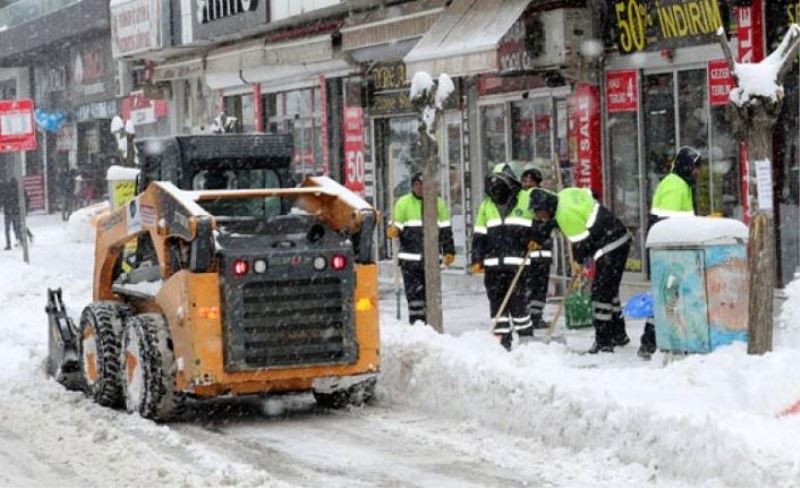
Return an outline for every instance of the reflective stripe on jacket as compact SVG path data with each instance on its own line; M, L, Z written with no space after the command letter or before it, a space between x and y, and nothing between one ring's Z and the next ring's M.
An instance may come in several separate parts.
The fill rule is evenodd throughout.
M511 266L518 266L523 263L530 264L527 255L527 245L531 238L531 227L533 215L529 208L529 202L530 192L524 190L518 192L510 203L511 208L506 216L502 215L501 210L491 199L487 198L482 201L476 216L473 239L473 263L482 263L485 267L506 265Z
M399 231L400 249L397 259L411 261L421 261L423 253L423 199L416 197L413 193L409 193L397 200L393 212L393 219L390 225L397 227ZM437 197L437 217L439 229L439 249L441 254L455 254L455 250L449 212L444 201L441 197Z

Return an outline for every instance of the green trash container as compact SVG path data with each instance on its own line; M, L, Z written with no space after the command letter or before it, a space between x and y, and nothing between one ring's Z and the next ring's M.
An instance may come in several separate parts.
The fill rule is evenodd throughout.
M569 329L576 329L589 327L593 326L592 325L591 294L586 291L585 285L570 293L565 299L565 315L566 327Z

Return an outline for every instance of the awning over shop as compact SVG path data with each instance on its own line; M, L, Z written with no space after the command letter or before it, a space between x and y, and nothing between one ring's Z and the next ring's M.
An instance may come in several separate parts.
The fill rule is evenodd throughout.
M439 18L430 29L404 59L407 66L407 75L410 80L417 71L426 71L434 76L444 73L454 76L463 76L498 70L497 50L499 41L509 30L525 10L531 0L455 0Z
M314 76L321 74L331 77L350 73L354 68L348 61L335 55L331 34L281 43L267 44L262 40L214 51L208 55L206 69L206 84L213 89L222 89L258 83L271 83L283 80L295 80L299 77Z
M390 16L391 9L381 9L384 17L379 19L367 19L362 23L344 26L340 31L342 36L341 50L351 51L386 44L390 44L409 39L417 39L423 36L430 28L444 11L443 2L427 0L426 2L428 9L396 16Z

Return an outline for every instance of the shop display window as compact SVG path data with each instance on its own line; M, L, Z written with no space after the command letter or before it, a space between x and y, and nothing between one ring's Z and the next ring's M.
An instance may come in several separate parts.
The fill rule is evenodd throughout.
M641 229L642 216L641 205L640 174L638 160L638 139L637 112L622 112L609 115L607 123L609 138L609 178L611 186L611 209L614 214L619 217L635 237L626 265L626 271L640 272L643 270Z
M506 127L505 104L495 104L480 107L481 127L481 151L485 172L489 173L496 164L506 162L507 158Z
M294 171L299 178L309 175L321 174L322 166L320 93L318 87L264 95L264 103L266 122L264 126L269 133L282 132L289 132L293 134L295 152L293 161Z
M515 170L519 173L529 167L534 167L542 171L545 186L555 190L555 184L552 148L552 112L551 97L530 99L511 102L511 158L515 165Z

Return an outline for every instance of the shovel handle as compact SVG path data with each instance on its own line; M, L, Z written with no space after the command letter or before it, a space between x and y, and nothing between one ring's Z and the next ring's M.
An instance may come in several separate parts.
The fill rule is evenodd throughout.
M560 302L555 315L546 332L546 341L549 342L556 328L561 315L565 307L565 303L567 298L572 292L578 288L582 275L577 273L570 280L569 286L563 300Z

